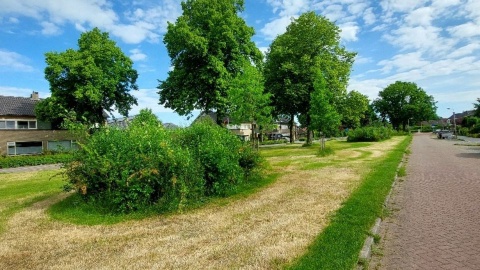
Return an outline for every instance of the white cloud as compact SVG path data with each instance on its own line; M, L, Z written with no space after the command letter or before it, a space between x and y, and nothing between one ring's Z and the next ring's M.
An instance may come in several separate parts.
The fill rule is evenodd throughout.
M354 64L363 64L372 63L373 61L373 59L367 57L363 57L359 55L356 55Z
M358 3L354 3L348 6L348 11L352 14L356 14L363 13L363 12L368 6L368 4L367 3L357 2Z
M382 66L382 71L386 73L390 72L390 71L394 70L394 72L401 72L414 69L421 68L430 63L424 60L420 52L411 52L413 53L401 54L395 56L391 59L379 61L378 65Z
M341 24L339 27L341 28L341 32L340 35L342 39L343 40L348 42L349 41L356 41L358 40L357 35L359 31L360 28L359 27L355 22L351 22L349 23Z
M292 18L296 18L294 17L281 17L279 18L274 20L266 24L260 31L265 37L266 38L264 39L271 40L275 39L278 35L283 34L286 30L287 26L292 22Z
M43 28L41 32L42 32L43 35L47 35L48 36L53 35L57 35L61 33L61 31L59 27L53 23L49 22L42 22L40 23Z
M322 10L321 11L324 16L327 17L330 21L334 22L342 20L348 16L348 15L344 10L342 5L338 4L333 4L335 5L331 5L327 6Z
M14 24L18 24L19 22L19 20L18 19L14 17L10 17L8 20L8 22Z
M405 20L409 25L414 26L419 26L417 25L424 26L430 26L433 19L432 15L433 11L434 10L430 7L422 7L413 11L406 16Z
M469 38L477 36L480 36L480 25L478 25L472 22L468 22L463 24L448 28L448 32L453 36L459 38Z
M270 4L273 8L273 12L276 13L278 12L281 17L287 17L296 16L304 12L308 9L310 2L309 0L267 0L267 3Z
M363 15L363 19L366 25L370 25L376 22L376 17L373 11L373 8L370 8L366 9Z
M396 0L383 0L379 3L385 11L390 12L408 12L413 10L417 8L418 7L423 6L429 0L404 0L400 1Z
M111 2L104 0L71 0L67 1L47 0L40 1L34 0L4 0L0 2L0 15L11 14L36 19L42 27L42 33L46 35L58 34L61 26L67 23L73 24L75 28L81 31L89 28L97 27L110 32L115 36L120 37L125 43L139 43L145 40L153 42L157 42L161 33L165 32L168 21L174 21L180 14L180 6L179 1L173 0L168 0L162 1L160 5L151 8L143 9L137 8L130 12L125 12L125 17L120 17L114 10Z
M472 19L472 21L476 22L477 25L480 24L480 1L476 0L468 0L466 4L463 6L468 18Z
M34 68L26 63L28 60L27 58L15 52L8 51L0 49L0 70L6 70L11 71L9 70L24 72L29 72L34 71Z
M134 91L130 92L131 94L137 98L137 103L140 105L132 107L132 109L129 114L130 115L134 115L138 114L141 109L148 108L152 109L152 111L156 113L159 112L172 112L174 111L161 105L159 105L159 95L157 94L158 90L158 89L154 88L152 89L139 89L138 91Z
M473 54L474 52L479 50L480 48L480 44L476 43L472 43L462 47L458 48L451 52L448 56L450 58L455 58Z
M445 46L450 47L451 44L445 44L449 42L441 38L440 35L442 29L434 26L418 26L414 27L404 26L392 31L392 34L387 34L383 37L393 45L398 47L402 50L407 50L411 49L415 50L426 51L430 50L432 52L440 51L445 50Z
M143 53L140 49L133 49L129 51L131 52L130 57L132 61L145 61L147 59L147 55Z

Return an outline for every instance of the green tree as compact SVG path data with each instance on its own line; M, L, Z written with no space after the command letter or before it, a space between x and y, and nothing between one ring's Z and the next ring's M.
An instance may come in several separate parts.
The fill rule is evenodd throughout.
M401 128L405 130L407 124L427 120L436 119L436 103L434 100L433 96L429 96L424 90L412 82L404 82L398 81L393 84L391 84L379 93L379 97L372 103L375 109L383 119L388 119L394 128L397 129Z
M357 128L361 126L361 121L368 116L369 104L369 100L367 96L362 94L357 91L353 90L346 95L341 103L340 110L342 117L342 122L345 127L350 128Z
M375 111L373 106L373 102L367 105L367 109L365 112L365 117L361 119L361 123L360 123L362 127L372 125L375 123L381 122L380 121L380 119Z
M255 125L257 128L261 127L265 128L271 125L273 121L271 116L272 108L270 105L270 94L264 92L263 77L260 71L249 63L244 63L244 69L240 74L231 81L231 85L228 90L227 94L229 105L227 111L231 124L238 124L246 122L251 123L252 129L251 135L253 146L257 142L255 134Z
M312 129L320 131L322 135L322 140L321 147L322 151L325 147L325 143L324 140L325 134L333 134L337 130L340 123L341 117L335 108L332 104L332 93L326 89L326 86L323 77L319 76L313 85L315 90L311 93L310 104L310 109L308 113L311 118L311 122L310 126Z
M45 77L50 85L51 96L38 103L36 110L37 117L42 120L51 122L58 125L67 119L89 125L104 122L104 112L112 112L115 108L122 115L127 116L132 105L137 103L135 97L130 94L130 90L139 90L136 81L138 76L137 72L133 67L133 63L109 37L108 33L101 32L97 27L88 32L82 33L78 41L78 50L69 49L64 52L46 52L46 60Z
M216 110L218 119L223 119L228 105L227 93L232 84L229 82L241 74L245 61L260 68L262 61L262 54L251 39L254 34L254 29L247 26L244 20L238 14L244 10L244 0L188 0L182 3L183 14L176 20L175 24L169 23L164 39L173 68L168 74L168 78L159 84L160 103L166 107L171 108L181 115L190 115L194 109L199 109L205 112Z
M322 76L325 81L326 89L332 93L332 105L338 104L345 93L348 79L355 54L347 51L340 43L340 29L326 18L315 14L315 12L308 12L303 14L289 25L286 32L275 39L271 45L265 62L265 88L272 93L272 102L275 109L275 114L288 114L293 121L295 115L304 117L306 126L309 130L307 138L307 144L311 143L311 118L309 113L311 105L311 93L315 90L314 83L318 76Z
M474 115L478 117L480 117L480 98L477 98L477 102L473 104L474 106L474 111L475 109Z

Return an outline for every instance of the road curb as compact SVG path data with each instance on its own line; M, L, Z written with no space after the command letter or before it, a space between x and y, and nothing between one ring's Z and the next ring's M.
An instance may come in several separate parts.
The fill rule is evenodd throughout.
M377 235L380 229L382 222L382 218L378 217L375 222L374 226L370 230L370 234L365 241L359 255L359 259L357 265L357 269L364 269L365 263L371 259L372 251L371 253L372 246L374 243L374 235ZM392 184L389 192L387 195L383 204L384 208L386 208L388 204L392 194L394 188L397 183L398 179L398 173L400 169L406 161L407 157L406 152L403 156L401 161L397 167L397 171L395 175L394 180ZM410 149L410 145L409 147L406 149Z

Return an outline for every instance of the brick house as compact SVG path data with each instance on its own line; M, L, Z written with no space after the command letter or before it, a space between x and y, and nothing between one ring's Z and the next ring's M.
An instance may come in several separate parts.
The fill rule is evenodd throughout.
M38 92L33 92L29 98L22 97L4 96L0 95L0 156L7 156L29 154L38 154L42 153L46 150L66 150L76 148L76 143L72 138L74 137L66 130L53 130L51 124L37 120L35 114L34 108L39 100Z

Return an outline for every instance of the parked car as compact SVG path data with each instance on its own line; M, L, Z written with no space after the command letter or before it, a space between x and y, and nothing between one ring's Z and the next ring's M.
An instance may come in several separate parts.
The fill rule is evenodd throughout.
M289 140L289 137L279 133L273 133L269 134L269 140Z
M453 137L453 133L451 131L447 130L442 130L438 132L437 133L437 138L440 139L451 139Z

